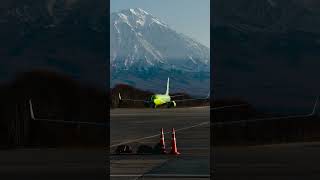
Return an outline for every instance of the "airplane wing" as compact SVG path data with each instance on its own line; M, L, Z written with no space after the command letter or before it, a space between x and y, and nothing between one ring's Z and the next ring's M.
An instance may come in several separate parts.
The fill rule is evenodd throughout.
M278 120L285 119L300 118L304 118L316 116L318 112L319 106L319 96L317 96L312 110L310 113L300 115L296 115L280 116L273 117L259 118L251 119L239 120L233 121L221 122L217 122L213 123L214 126L221 125L228 125L244 123L255 122L261 121Z
M210 100L207 98L201 98L197 99L187 99L177 100L173 100L176 102L180 102L191 101L204 100Z
M186 95L170 95L171 98L175 97L179 97L184 96Z
M191 98L187 99L175 100L173 101L178 102L190 101L205 100L209 100L210 96L210 93L207 93L209 94L205 97L201 98ZM176 96L170 96L173 97L178 97ZM180 96L184 96L182 95L177 95Z
M33 110L33 105L31 99L29 99L29 107L31 120L36 121L42 121L58 123L73 124L81 125L98 126L103 127L107 127L109 126L108 123L98 122L93 122L77 121L71 121L59 119L40 118L36 117L35 118L35 114Z
M124 99L122 98L120 93L118 94L119 100L120 101L126 101L139 102L150 102L150 101L143 99Z

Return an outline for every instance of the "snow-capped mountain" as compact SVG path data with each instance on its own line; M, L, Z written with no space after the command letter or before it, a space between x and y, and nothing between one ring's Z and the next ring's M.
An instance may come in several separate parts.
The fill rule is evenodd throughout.
M210 56L209 52L209 48L186 36L175 31L166 24L151 14L139 8L128 9L117 12L111 14L110 25L110 45L111 67L117 70L122 69L128 70L133 67L146 70L150 68L173 69L192 72L203 71L209 72L209 60Z
M117 84L122 83L129 84L138 88L149 90L156 92L162 92L168 76L170 76L172 85L170 87L171 92L183 91L195 95L207 95L210 87L210 53L209 48L186 36L173 30L170 26L151 14L139 8L128 9L112 13L110 17L110 51L111 81L111 87Z

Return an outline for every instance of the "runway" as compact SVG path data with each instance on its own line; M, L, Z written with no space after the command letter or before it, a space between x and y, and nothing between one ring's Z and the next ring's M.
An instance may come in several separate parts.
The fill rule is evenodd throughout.
M320 176L320 143L297 143L242 147L212 147L210 156L210 142L209 107L199 108L155 109L117 109L111 110L110 133L110 159L107 159L106 149L38 148L28 148L0 151L0 175L1 179L65 179L71 180L100 179L107 179L108 165L110 161L110 178L115 180L152 179L184 179L188 180L205 179L210 179L210 158L213 165L213 178L219 180L230 180L237 179L241 180L254 179L264 180L271 179L292 180L305 179L318 180ZM165 155L117 155L113 153L117 145L128 144L136 151L138 146L142 144L153 146L159 142L159 129L164 127L165 133L166 147L170 151L171 128L175 128L178 148L181 156Z
M210 107L203 107L201 108L183 108L161 109L115 109L111 111L110 132L110 150L111 154L110 159L110 175L111 179L184 179L210 179L210 128L209 124L210 118ZM171 147L171 129L175 127L178 150L182 154L178 156L170 155L120 155L112 154L118 145L125 144L129 144L135 152L141 144L152 146L159 142L160 128L164 128L165 134L166 149L169 151Z

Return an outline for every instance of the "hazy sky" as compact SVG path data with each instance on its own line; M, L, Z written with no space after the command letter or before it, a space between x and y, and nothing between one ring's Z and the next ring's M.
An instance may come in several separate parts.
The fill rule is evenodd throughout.
M210 47L210 0L111 0L111 12L115 12L123 9L134 8L141 8L150 13L164 22L178 32L186 35L192 38L209 47Z

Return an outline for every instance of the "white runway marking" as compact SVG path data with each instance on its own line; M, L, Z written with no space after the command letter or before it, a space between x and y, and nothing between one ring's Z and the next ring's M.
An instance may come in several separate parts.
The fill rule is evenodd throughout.
M139 141L152 138L157 137L160 135L158 134L154 135L153 135L140 138L126 141L127 142L124 142L116 144L110 146L110 148L115 147L121 145L128 144L134 142L139 142ZM186 127L174 130L177 132L193 128L205 125L210 123L210 121L205 121L207 122L202 122L202 123L191 126ZM171 131L170 131L166 132L163 133L166 134L171 133Z
M262 118L254 119L240 120L236 121L222 122L217 122L213 123L214 126L218 125L222 125L237 124L242 123L257 122L261 121L276 120L286 119L299 118L304 118L311 117L314 115L312 114L308 114L306 115L302 115L288 116L278 117Z

